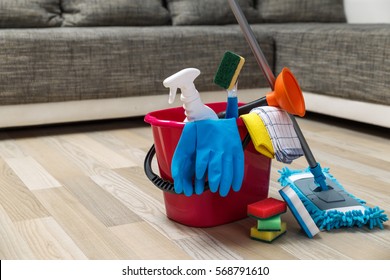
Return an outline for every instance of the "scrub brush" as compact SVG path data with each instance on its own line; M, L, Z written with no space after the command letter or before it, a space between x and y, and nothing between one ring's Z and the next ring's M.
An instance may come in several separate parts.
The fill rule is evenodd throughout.
M244 58L230 51L226 51L224 55L219 66L216 74L214 78L214 83L227 90L228 97L227 101L227 105L225 118L238 118L238 110L237 87L237 82L239 74L245 62Z

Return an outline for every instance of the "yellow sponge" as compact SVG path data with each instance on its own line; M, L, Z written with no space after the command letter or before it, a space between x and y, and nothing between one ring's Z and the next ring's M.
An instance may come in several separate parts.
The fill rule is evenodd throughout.
M256 226L252 227L250 233L251 238L257 240L266 242L270 243L271 242L285 233L287 227L285 222L282 222L281 225L281 230L279 231L259 231Z
M237 81L240 72L245 62L244 58L230 51L226 51L219 66L216 74L214 78L214 83L220 86L225 89L229 90L233 89L233 88Z

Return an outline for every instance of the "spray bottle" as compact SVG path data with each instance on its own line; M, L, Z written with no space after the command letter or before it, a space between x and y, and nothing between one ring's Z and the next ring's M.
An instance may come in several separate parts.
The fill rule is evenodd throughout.
M202 120L209 119L218 119L217 114L209 107L204 104L201 100L199 93L195 87L194 82L195 78L199 76L200 70L193 68L187 68L178 72L167 78L163 81L163 85L168 88L169 86L170 90L168 103L171 104L174 102L177 90L179 87L181 90L181 96L180 98L183 103L183 107L185 111L186 118L183 122L192 121Z

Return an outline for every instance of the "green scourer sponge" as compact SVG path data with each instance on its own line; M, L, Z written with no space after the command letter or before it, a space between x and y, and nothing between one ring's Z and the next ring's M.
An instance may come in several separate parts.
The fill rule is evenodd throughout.
M257 229L260 231L280 231L281 229L281 215L275 215L275 216L265 219L258 219L257 222Z
M232 52L226 51L224 55L214 78L214 83L225 89L229 90L233 89L234 85L235 85L238 78L240 72L245 62L244 58Z

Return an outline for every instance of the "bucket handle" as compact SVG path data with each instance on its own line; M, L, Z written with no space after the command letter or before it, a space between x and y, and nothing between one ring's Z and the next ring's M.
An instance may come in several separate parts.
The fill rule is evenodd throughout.
M177 194L174 189L174 185L172 182L165 180L156 174L152 169L152 161L154 156L156 152L155 149L155 145L153 144L147 154L144 161L144 170L147 177L156 187L166 192L168 192ZM250 140L250 137L245 137L242 143L243 150L246 150L245 149L248 144ZM205 190L209 189L208 183L206 181L205 186Z
M144 170L146 175L151 182L158 188L164 191L169 192L175 193L174 188L174 184L168 181L163 179L160 177L155 173L153 171L151 166L153 158L156 152L155 149L155 145L152 145L145 158L144 163Z

